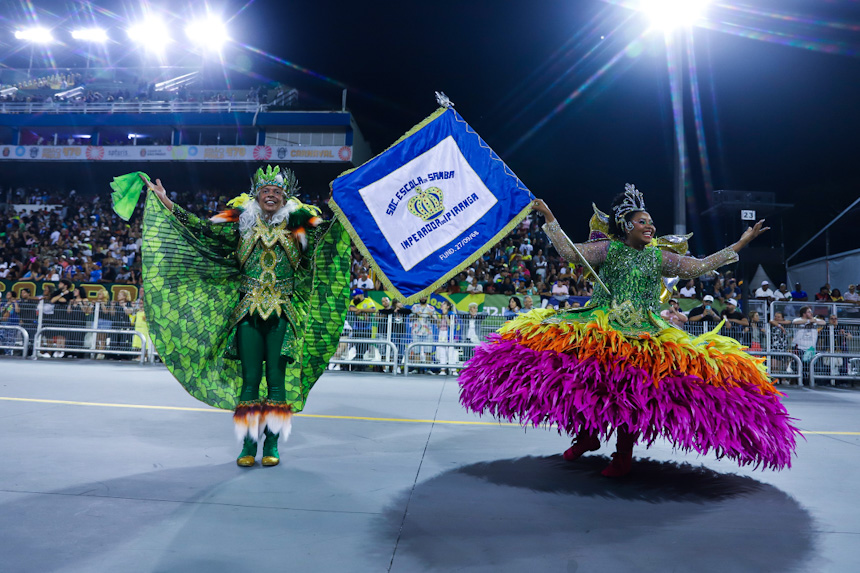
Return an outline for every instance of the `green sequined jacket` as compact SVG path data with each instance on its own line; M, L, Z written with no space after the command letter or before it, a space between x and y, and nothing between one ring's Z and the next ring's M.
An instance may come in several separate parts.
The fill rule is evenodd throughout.
M599 309L607 313L613 327L626 333L655 332L672 326L659 317L661 277L694 278L738 260L737 252L728 247L703 259L682 256L670 251L650 246L639 251L616 240L601 240L573 245L556 221L544 225L543 229L561 256L567 261L576 264L584 260L593 267L610 292L606 292L601 286L595 285L593 296L585 308L573 310L570 319L587 320L594 311Z

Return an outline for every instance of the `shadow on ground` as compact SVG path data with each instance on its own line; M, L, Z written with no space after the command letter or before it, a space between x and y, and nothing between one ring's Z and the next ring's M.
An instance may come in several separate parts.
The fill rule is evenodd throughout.
M590 456L569 464L559 456L531 457L474 464L446 472L416 485L404 522L403 507L411 492L405 491L383 514L378 533L388 538L403 527L392 571L426 570L515 571L791 571L810 557L814 542L812 518L794 499L773 486L748 477L719 473L692 465L636 459L634 473L622 479L605 479L599 472L609 461L604 456Z

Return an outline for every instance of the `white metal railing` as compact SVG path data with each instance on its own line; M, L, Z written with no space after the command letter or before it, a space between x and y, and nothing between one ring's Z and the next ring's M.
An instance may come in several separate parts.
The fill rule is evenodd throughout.
M16 325L12 325L0 324L0 337L0 349L18 350L22 350L22 357L26 358L29 345L29 334L23 327ZM7 344L9 341L5 335L8 333L2 331L15 332L20 332L22 343L20 344ZM16 335L16 341L18 338Z
M21 113L94 114L132 113L136 114L157 113L192 112L242 112L255 113L259 111L265 111L265 106L255 102L240 101L236 102L210 102L158 101L124 102L0 102L0 113Z
M764 351L756 351L748 350L747 352L754 356L763 356L767 358L766 367L769 375L774 378L784 379L787 378L798 378L798 386L803 386L803 363L800 357L793 353L788 352ZM791 366L784 368L776 368L775 358L788 358L795 363L797 369L792 369Z
M77 353L94 354L139 355L139 362L143 365L147 352L147 342L140 332L132 330L85 328L76 328L61 326L43 326L38 329L34 338L33 353L32 360L38 360L40 351L50 352ZM61 347L43 344L45 332L70 333L81 333L86 334L91 333L97 336L101 334L105 335L114 334L122 336L134 336L140 339L142 346L138 349L125 350L111 347L109 343L103 348L92 347L88 348L65 346Z
M404 365L403 372L404 376L408 376L410 367L414 367L428 369L447 369L447 374L453 374L452 370L457 370L464 367L465 363L459 359L459 353L457 353L457 360L452 361L449 353L445 361L433 362L412 362L409 357L413 355L412 350L417 347L422 347L429 346L436 349L437 354L440 348L450 348L454 349L469 348L475 348L479 344L468 342L424 342L418 341L410 343L407 347L404 357Z
M391 341L379 339L363 338L344 337L339 339L339 344L347 344L347 350L350 344L356 345L356 354L355 358L333 357L328 364L338 364L372 366L382 366L393 367L397 365L398 354L396 345ZM387 351L384 355L381 353L376 357L377 350L375 345L380 345L385 346ZM363 348L365 345L372 354L371 359L365 359Z
M810 385L813 389L816 384L816 378L822 378L831 380L831 384L835 384L836 380L860 381L860 371L851 372L851 362L856 359L860 359L860 354L849 354L833 352L823 352L815 355L809 363L809 375ZM825 368L829 367L830 373L824 372L820 372L816 373L815 367L824 359L830 359L825 362ZM843 367L846 371L843 373Z

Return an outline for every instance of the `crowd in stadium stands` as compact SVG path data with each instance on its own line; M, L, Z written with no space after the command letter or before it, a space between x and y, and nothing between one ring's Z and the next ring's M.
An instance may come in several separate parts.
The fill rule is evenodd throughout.
M0 212L0 279L17 280L87 283L141 284L141 209L127 223L113 214L108 193L87 196L74 191L19 188L0 194L5 203L45 206L35 210ZM450 294L499 294L509 296L509 303L503 314L507 318L536 307L576 308L593 294L594 285L585 278L582 266L572 266L558 256L533 216L525 219L513 232L436 292ZM811 313L829 313L828 307L814 307L815 302L851 302L860 305L860 293L854 284L844 292L825 284L811 297L798 283L791 292L784 283L775 289L766 281L746 294L729 271L712 273L679 284L677 296L662 317L681 328L715 326L723 317L728 321L723 333L737 338L747 345L762 347L768 321L774 345L794 343L795 317L778 314L771 320L743 302L747 298L770 302L785 300L812 302ZM357 248L353 250L352 269L353 304L365 313L388 312L395 305L379 307L361 291L382 290L382 285ZM212 189L195 192L170 192L172 200L204 218L226 207L224 203L236 193ZM124 317L142 314L139 301L122 301ZM45 292L22 295L51 302L60 292L56 287ZM14 307L9 299L0 304L0 321L8 321ZM329 217L322 196L301 195L303 201L320 206ZM678 302L684 299L695 300L697 305L683 313ZM810 318L820 324L837 318L823 315ZM106 312L117 314L117 309L105 306ZM718 300L720 312L710 308ZM73 303L75 288L68 296ZM434 326L440 318L434 315Z
M20 188L3 194L6 202L12 204L45 205L43 209L29 211L18 214L10 210L0 214L0 278L15 280L23 279L56 281L65 278L77 282L140 284L141 209L137 211L129 222L122 221L111 209L109 194L83 196L74 190L66 191ZM171 191L172 199L192 212L207 217L225 207L225 202L233 196L216 190L202 190L196 193ZM302 201L322 206L321 197L302 195Z
M0 197L10 204L46 205L45 209L16 214L11 211L0 214L0 265L3 278L65 277L76 281L94 278L96 282L140 282L140 209L128 223L122 221L111 211L109 195L83 195L75 191L18 188L9 190ZM540 297L542 307L551 306L564 308L576 305L575 298L592 296L594 285L584 278L583 266L571 266L559 257L540 228L535 216L527 218L502 241L436 292L442 293L499 294L514 296L531 295ZM707 295L723 303L734 298L739 308L746 297L770 302L784 300L830 302L860 302L860 296L855 285L850 285L845 294L827 284L811 297L797 284L791 292L784 283L774 290L766 281L748 294L743 292L730 272L710 274L678 284L678 298L703 300ZM233 195L217 190L203 190L195 193L170 191L175 201L201 216L208 216L224 208L224 202ZM356 248L353 255L352 276L354 288L380 289L381 284ZM302 195L302 200L325 208L322 196Z

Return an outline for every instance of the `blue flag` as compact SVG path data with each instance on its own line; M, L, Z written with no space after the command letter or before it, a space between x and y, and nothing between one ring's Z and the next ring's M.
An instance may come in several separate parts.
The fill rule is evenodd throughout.
M386 289L409 304L433 291L467 267L514 228L530 212L533 195L508 167L454 109L443 107L412 129L387 150L359 167L344 173L332 182L330 206L379 275Z

